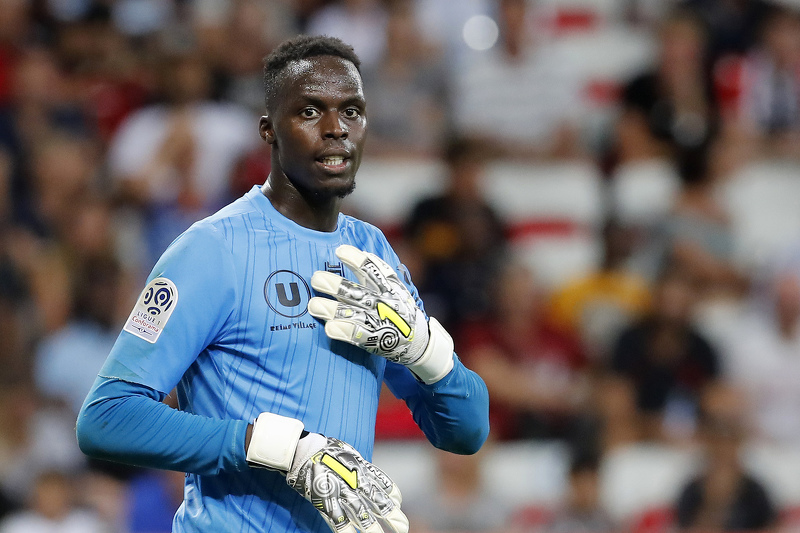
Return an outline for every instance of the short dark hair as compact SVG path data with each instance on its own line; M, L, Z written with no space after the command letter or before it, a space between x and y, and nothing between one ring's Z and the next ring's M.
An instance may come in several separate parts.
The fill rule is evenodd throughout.
M264 60L264 74L265 104L268 110L271 103L276 96L283 72L288 65L292 62L319 56L332 56L339 57L352 63L360 73L360 60L351 46L336 38L328 36L317 36L299 35L285 41L275 48Z

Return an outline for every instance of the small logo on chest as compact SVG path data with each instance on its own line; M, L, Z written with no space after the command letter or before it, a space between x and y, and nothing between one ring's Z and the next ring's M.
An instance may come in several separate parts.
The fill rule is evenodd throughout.
M323 264L326 271L336 274L344 278L344 269L342 263L338 263L332 264L327 261Z
M311 294L310 288L304 279L297 273L287 270L279 270L272 273L267 279L264 286L264 294L266 302L273 311L286 318L297 318L307 313L307 307Z

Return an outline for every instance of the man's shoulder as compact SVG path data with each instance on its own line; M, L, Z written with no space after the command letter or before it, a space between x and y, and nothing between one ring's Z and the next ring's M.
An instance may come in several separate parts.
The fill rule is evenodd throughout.
M181 248L187 246L205 249L227 249L232 250L231 242L233 238L233 234L239 231L246 231L247 225L241 221L246 218L248 214L256 211L243 196L224 207L215 213L195 222L172 242L170 249Z
M340 218L340 222L343 226L343 232L352 238L358 241L362 241L359 247L355 242L353 244L362 249L374 252L377 250L366 249L372 246L391 248L382 230L370 223L350 215L342 215Z
M247 194L226 205L214 213L194 223L189 229L200 232L217 230L227 234L228 229L233 229L240 225L240 221L254 214L262 215L249 199Z

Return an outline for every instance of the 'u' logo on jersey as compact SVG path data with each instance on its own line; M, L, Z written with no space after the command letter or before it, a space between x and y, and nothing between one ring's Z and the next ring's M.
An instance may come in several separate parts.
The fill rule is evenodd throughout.
M289 318L296 318L306 314L308 302L311 296L310 288L304 279L297 273L287 270L279 270L274 272L268 277L264 286L264 293L265 299L271 309L280 315Z
M297 282L290 282L289 284L291 292L291 298L287 298L285 284L283 283L277 283L276 288L278 300L282 306L289 307L295 307L301 302L301 298Z

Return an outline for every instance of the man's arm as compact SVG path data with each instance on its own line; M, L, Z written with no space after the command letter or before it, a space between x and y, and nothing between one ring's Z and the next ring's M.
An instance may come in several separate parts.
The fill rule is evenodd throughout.
M175 240L155 266L82 408L77 423L77 434L81 448L90 456L126 463L194 473L209 474L230 468L241 470L245 468L244 444L247 421L216 420L172 409L161 403L166 391L172 390L200 353L224 332L238 300L235 270L229 249L221 233L210 225L196 225Z
M416 422L435 446L454 453L469 454L477 452L488 436L488 391L482 379L464 367L456 357L452 338L436 320L426 316L416 290L409 280L401 281L399 275L402 270L391 265L374 253L362 251L350 245L340 245L335 254L354 274L359 282L353 282L331 272L319 271L312 276L311 283L315 290L334 298L312 297L307 308L311 315L325 322L325 332L330 338L352 344L388 360L384 378L395 396L404 400L411 409Z
M248 468L245 458L245 437L248 426L247 421L214 419L176 410L162 403L164 394L144 385L130 383L117 379L98 377L79 414L76 429L79 446L83 452L92 457L146 467L173 470L206 475L216 474L222 471L242 471Z
M454 367L445 377L433 384L426 384L416 379L408 369L399 364L387 362L384 379L392 393L398 398L404 400L412 412L413 418L431 443L436 447L449 452L461 454L472 454L477 452L488 437L489 429L488 407L489 403L487 387L477 374L466 368L454 354Z

